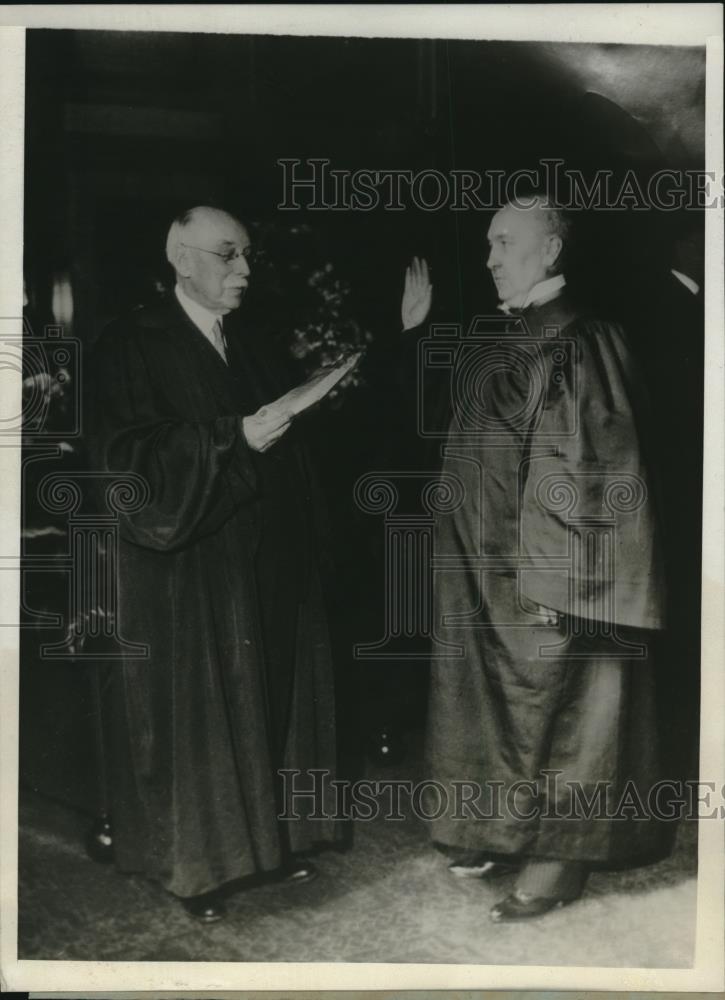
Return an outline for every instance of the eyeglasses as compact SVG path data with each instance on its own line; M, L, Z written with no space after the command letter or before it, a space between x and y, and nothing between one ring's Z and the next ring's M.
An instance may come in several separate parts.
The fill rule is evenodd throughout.
M221 259L226 266L231 266L242 257L245 261L249 262L252 256L252 251L249 246L243 250L235 249L223 252L216 251L209 249L182 243L189 249L195 249L199 251L215 255Z

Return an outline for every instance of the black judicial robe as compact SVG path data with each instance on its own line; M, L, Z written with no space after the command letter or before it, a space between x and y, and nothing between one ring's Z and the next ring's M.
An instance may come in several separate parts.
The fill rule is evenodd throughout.
M124 640L149 645L149 657L129 658L113 668L113 812L116 860L122 870L144 872L181 897L207 892L230 880L279 867L286 850L299 851L337 836L332 822L307 818L311 804L296 803L297 820L278 822L280 789L276 768L335 770L335 730L330 648L318 570L315 484L295 426L263 456L248 449L240 420L283 392L263 350L225 318L228 366L173 298L110 325L96 345L91 373L90 448L97 470L135 473L148 485L148 502L138 511L120 516L119 631Z
M657 496L648 442L646 394L621 327L586 316L564 296L529 310L499 338L469 346L468 377L459 377L442 473L459 481L464 502L437 520L435 589L438 638L450 646L433 657L428 725L428 775L447 790L442 802L430 803L432 838L442 843L505 855L516 854L597 862L629 860L658 849L662 827L641 814L659 774L654 689L655 654L664 623L664 588ZM581 808L567 783L575 783L594 809ZM477 808L459 806L464 782ZM604 540L588 550L591 529L603 532Z

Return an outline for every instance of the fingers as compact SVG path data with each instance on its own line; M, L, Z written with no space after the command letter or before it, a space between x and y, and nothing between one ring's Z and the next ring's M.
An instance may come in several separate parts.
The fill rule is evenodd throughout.
M263 407L260 412L267 410L269 411L269 418L263 416L264 424L260 436L262 446L262 450L266 450L273 444L287 431L291 424L293 418L292 414L286 411L278 411L271 408Z
M430 285L430 276L428 264L426 259L414 256L410 264L406 269L405 275L406 289L414 287L418 288Z
M260 452L265 451L281 437L291 425L294 415L290 412L268 404L254 414L243 418L242 423L243 433L248 445L254 450Z
M261 407L253 416L253 419L266 429L272 431L290 423L293 414L273 406L269 405Z

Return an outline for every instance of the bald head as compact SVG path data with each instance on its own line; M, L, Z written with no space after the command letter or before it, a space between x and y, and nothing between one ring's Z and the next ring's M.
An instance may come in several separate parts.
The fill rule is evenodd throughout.
M531 197L513 200L496 213L489 228L488 239L490 250L487 265L492 274L501 301L512 306L522 306L529 291L538 283L560 271L564 245L569 236L569 224L562 212L548 201L545 195L536 194Z
M223 315L238 307L247 286L250 269L248 261L250 242L247 230L239 220L223 210L207 206L196 206L183 213L172 222L167 238L166 255L177 276L177 281L187 295L211 311Z

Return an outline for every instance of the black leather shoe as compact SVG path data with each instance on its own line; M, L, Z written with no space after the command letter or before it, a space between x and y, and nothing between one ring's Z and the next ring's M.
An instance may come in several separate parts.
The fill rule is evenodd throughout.
M181 899L182 906L189 915L200 922L207 924L216 923L223 919L226 914L226 907L223 900L216 891L200 895Z
M491 921L497 923L523 921L540 917L553 910L574 902L579 896L563 897L548 897L534 896L516 888L513 893L494 906L490 912Z
M296 860L287 864L281 871L279 877L279 881L286 885L291 885L304 884L313 880L318 876L318 869L309 861Z
M518 866L508 863L493 861L484 857L477 857L465 858L451 862L448 867L448 871L452 876L460 878L492 879L518 872Z

